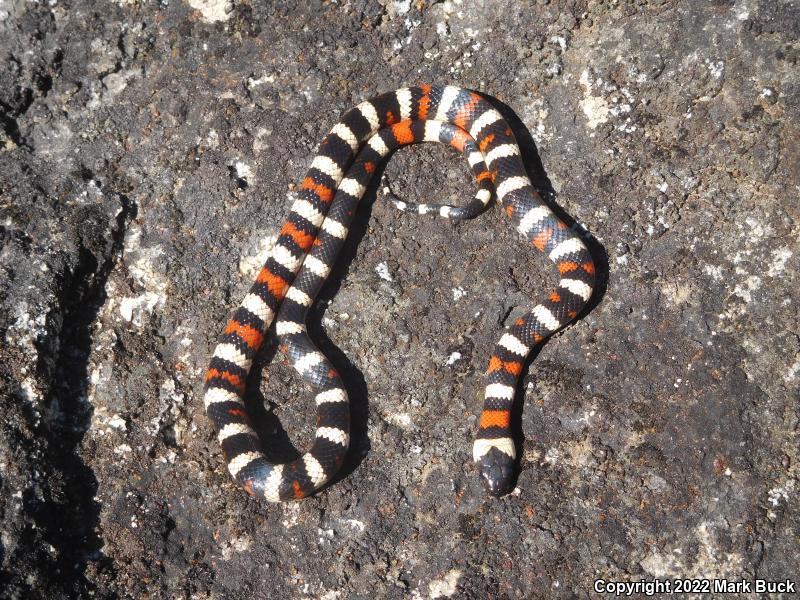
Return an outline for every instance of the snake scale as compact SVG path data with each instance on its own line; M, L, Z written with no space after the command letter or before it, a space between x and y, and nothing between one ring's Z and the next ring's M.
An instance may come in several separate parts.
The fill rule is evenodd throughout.
M350 416L348 396L338 372L307 336L306 314L330 272L361 199L379 163L397 147L425 141L447 143L465 154L479 186L474 200L462 207L419 205L394 202L402 210L460 219L476 216L494 195L525 241L554 262L561 276L556 290L510 326L496 344L485 375L484 403L472 455L489 493L499 497L513 490L515 451L510 425L513 400L526 357L542 340L574 319L592 295L595 278L593 259L581 239L550 210L528 179L512 129L497 110L476 92L449 85L419 85L379 95L347 111L322 141L271 252L250 290L223 331L206 375L204 403L224 452L230 474L248 493L274 502L305 497L325 485L341 466L349 445ZM266 458L245 407L244 398L249 370L273 322L281 347L303 379L315 389L316 429L313 446L299 458L284 464L273 464Z

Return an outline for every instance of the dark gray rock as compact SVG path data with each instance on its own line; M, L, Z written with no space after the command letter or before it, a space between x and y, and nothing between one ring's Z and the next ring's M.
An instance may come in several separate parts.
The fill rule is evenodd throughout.
M792 3L751 0L696 2L545 1L534 3L387 1L252 3L209 0L62 4L10 1L0 4L0 460L0 596L10 598L400 598L590 597L594 579L795 577L798 570L798 283L798 8ZM502 328L555 282L548 263L522 246L498 209L462 224L407 216L369 194L340 263L311 318L310 331L345 375L354 406L353 453L340 478L316 497L285 506L256 502L232 485L201 401L202 377L217 334L246 291L321 137L347 108L376 93L423 81L448 82L480 90L511 107L534 179L592 236L604 283L593 310L539 350L525 377L525 403L518 417L524 441L517 491L501 501L486 498L470 460L485 361ZM464 161L440 146L401 150L385 168L386 185L407 200L456 203L470 199L473 187ZM313 435L314 419L307 389L269 344L259 368L263 441L289 440L302 448Z

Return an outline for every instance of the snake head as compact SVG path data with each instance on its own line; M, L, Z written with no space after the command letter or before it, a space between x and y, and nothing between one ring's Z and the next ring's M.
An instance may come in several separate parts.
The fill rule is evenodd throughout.
M500 497L510 493L513 489L514 458L503 452L497 448L491 448L486 454L481 457L478 463L479 470L485 486L489 494L496 497Z

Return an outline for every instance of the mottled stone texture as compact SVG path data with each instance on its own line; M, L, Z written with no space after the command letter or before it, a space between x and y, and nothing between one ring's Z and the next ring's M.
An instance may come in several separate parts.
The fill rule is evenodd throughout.
M671 577L786 578L798 573L798 399L800 335L797 328L799 211L798 4L784 0L473 2L416 0L264 3L209 0L86 2L0 0L0 595L4 598L470 598L589 597L595 577L632 580ZM485 362L503 327L556 280L548 262L522 245L498 208L462 225L398 213L373 190L309 328L344 374L354 405L354 448L340 479L314 498L283 506L256 502L232 485L201 401L203 371L216 337L277 231L318 142L344 109L379 92L422 81L447 82L481 90L513 109L531 173L557 203L591 233L604 284L589 314L545 345L529 365L518 417L522 455L517 491L499 502L485 497L469 457ZM251 384L261 437L271 447L306 446L314 431L311 395L286 364L271 343ZM458 202L470 199L474 189L462 157L440 146L400 150L384 170L385 184L407 201Z

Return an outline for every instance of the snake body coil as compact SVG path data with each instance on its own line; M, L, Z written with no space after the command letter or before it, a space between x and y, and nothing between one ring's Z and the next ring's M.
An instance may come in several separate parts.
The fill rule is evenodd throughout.
M227 458L230 474L248 493L274 501L302 498L324 485L340 468L349 444L350 417L348 396L337 371L307 336L305 323L308 310L325 281L345 239L356 208L378 164L397 147L424 141L444 142L465 153L480 187L473 201L463 207L416 205L395 202L399 209L422 213L435 213L448 218L469 218L482 211L494 194L524 239L554 262L561 276L557 289L504 332L491 356L486 374L485 401L472 454L490 494L500 496L512 490L515 448L510 429L511 406L525 359L535 345L574 319L593 293L594 265L585 244L546 206L526 175L519 149L508 124L490 104L475 92L451 86L422 85L379 95L347 111L322 142L276 242L249 293L229 321L214 352L206 377L205 406ZM303 378L316 389L317 425L313 447L294 462L273 465L266 459L244 406L245 383L256 355L273 320L284 351Z

